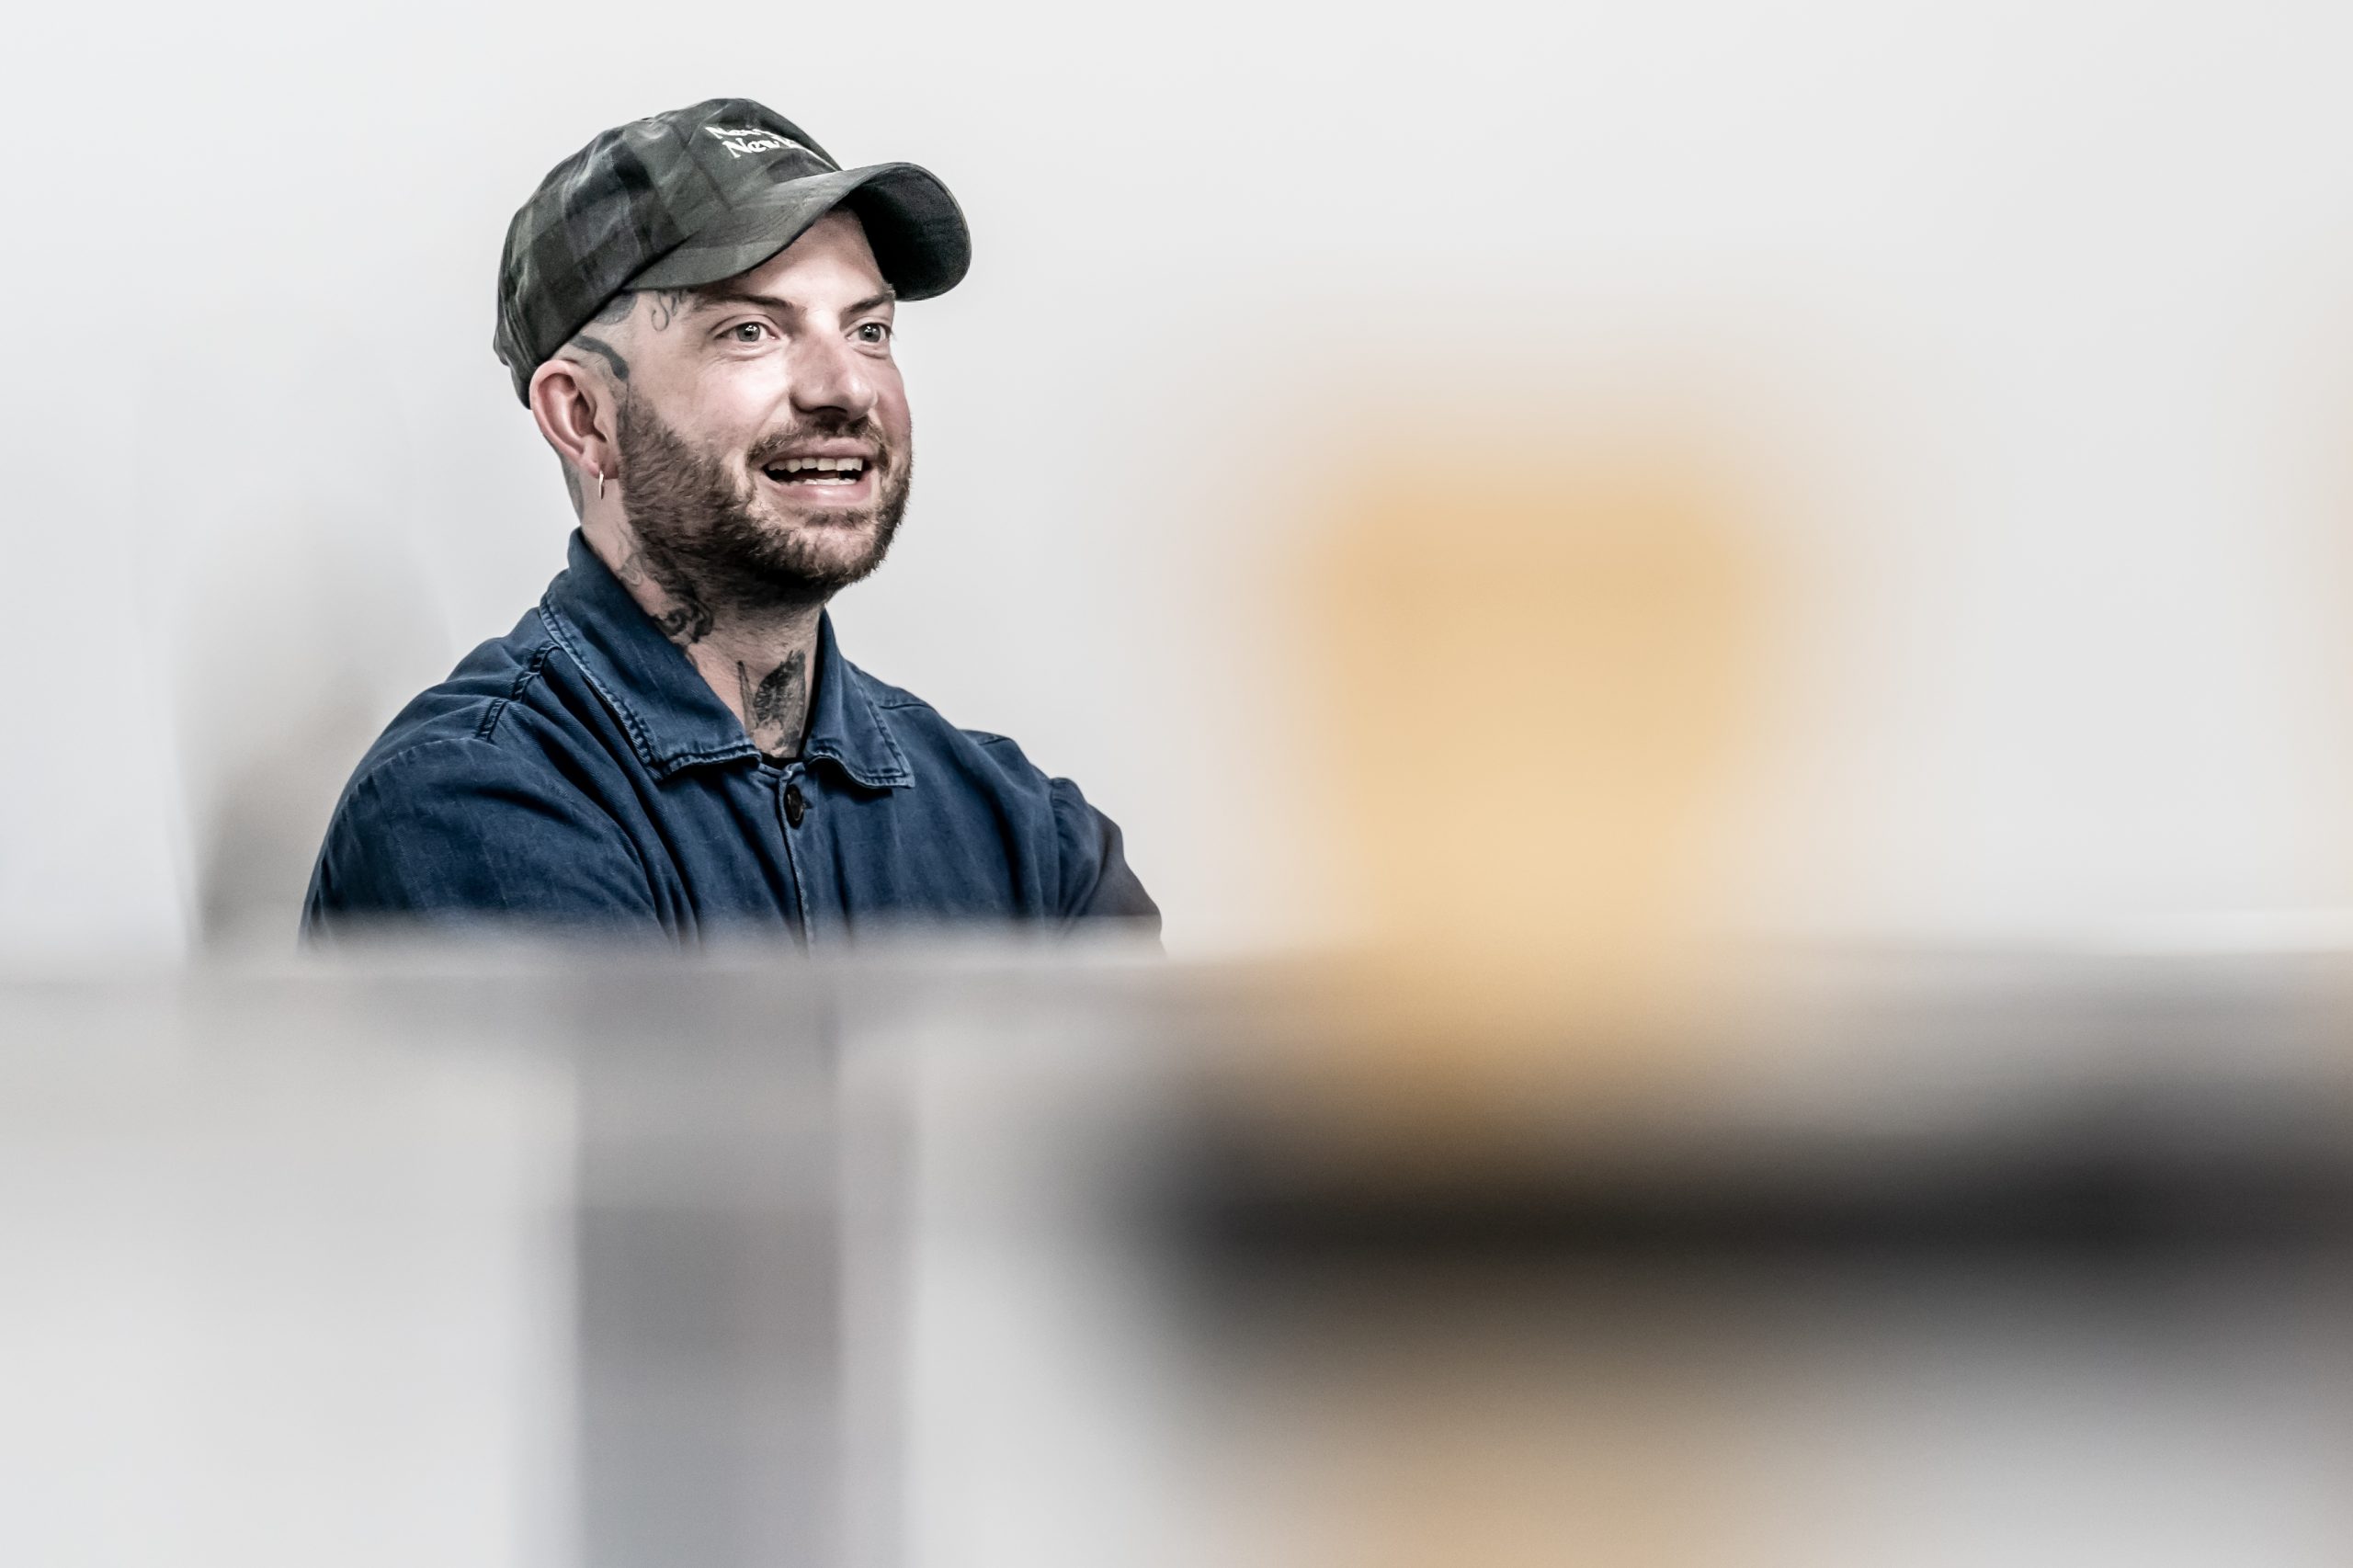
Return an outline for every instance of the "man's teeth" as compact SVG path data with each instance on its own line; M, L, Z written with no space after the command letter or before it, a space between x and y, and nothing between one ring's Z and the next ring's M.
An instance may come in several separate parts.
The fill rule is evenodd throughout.
M788 459L771 467L770 472L789 476L806 475L800 483L835 483L841 484L854 483L862 475L866 460L859 457L798 457Z

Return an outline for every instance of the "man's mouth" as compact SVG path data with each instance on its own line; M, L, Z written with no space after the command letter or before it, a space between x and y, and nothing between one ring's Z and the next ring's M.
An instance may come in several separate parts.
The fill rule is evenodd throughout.
M790 457L765 465L763 471L767 477L779 484L795 486L854 486L862 482L869 464L864 457Z

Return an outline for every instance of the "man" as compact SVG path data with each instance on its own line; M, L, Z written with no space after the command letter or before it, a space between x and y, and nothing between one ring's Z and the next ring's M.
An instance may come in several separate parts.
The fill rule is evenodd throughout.
M885 921L1127 917L1156 932L1158 913L1124 859L1119 828L1001 736L956 729L920 699L868 676L840 655L824 606L881 562L908 501L911 416L892 347L895 302L944 293L966 272L970 243L959 206L934 176L905 163L842 170L807 133L754 101L717 98L604 132L551 171L510 225L500 271L495 351L558 458L579 520L566 568L509 635L484 644L401 712L363 759L335 811L310 888L304 929L314 937L376 917L491 919L691 939L745 929L790 933L805 946Z

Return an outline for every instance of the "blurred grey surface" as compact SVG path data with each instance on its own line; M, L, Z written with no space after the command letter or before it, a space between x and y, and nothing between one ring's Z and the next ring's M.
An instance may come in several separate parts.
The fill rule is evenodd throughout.
M1576 1084L1535 1116L1552 1134L1422 1151L1301 1137L1347 1090L1280 1068L1320 1017L1296 976L966 943L809 963L473 950L11 985L0 994L1 1560L41 1563L2340 1563L2353 1544L2353 1290L2343 960L1774 955L1699 1072Z

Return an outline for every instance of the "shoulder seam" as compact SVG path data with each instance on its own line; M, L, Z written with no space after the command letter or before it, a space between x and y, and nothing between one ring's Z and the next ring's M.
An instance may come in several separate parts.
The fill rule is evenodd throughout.
M462 735L444 735L418 740L392 752L375 757L353 776L347 790L347 794L354 794L395 765L404 764L428 751L449 747L470 747L479 744L486 746L491 755L505 757L506 754L478 733Z
M473 734L474 739L487 741L494 740L494 733L507 706L518 699L540 676L543 665L555 645L551 640L539 647L505 696L495 699L489 704Z

